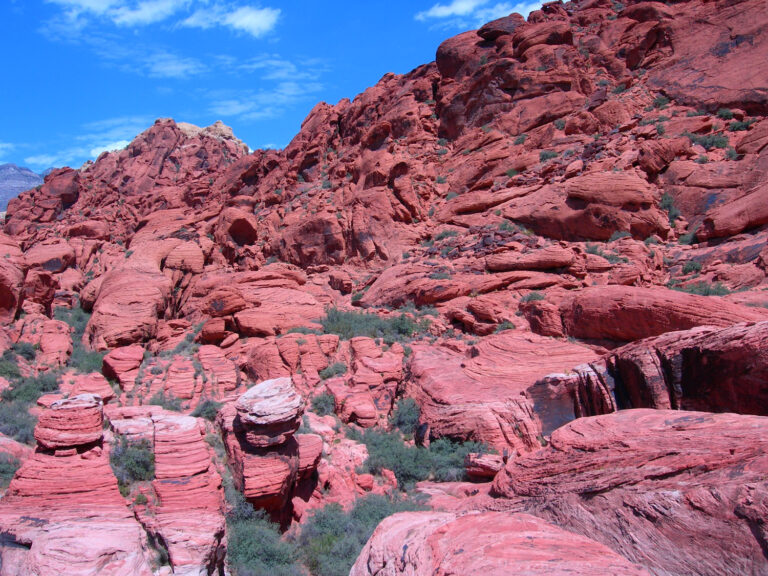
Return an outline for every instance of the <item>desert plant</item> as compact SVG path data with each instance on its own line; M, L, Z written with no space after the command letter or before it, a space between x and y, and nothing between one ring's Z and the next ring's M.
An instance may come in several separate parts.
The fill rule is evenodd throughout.
M335 410L335 399L331 394L326 392L313 397L311 401L311 407L313 412L320 416L324 416L334 414Z
M390 418L391 425L398 429L404 434L411 437L415 432L419 424L420 414L420 408L414 399L410 398L403 398L397 401L394 409Z
M366 336L374 338L383 338L385 342L399 341L413 336L428 329L431 322L428 318L417 321L403 314L398 316L382 317L377 314L353 311L343 311L336 308L331 308L326 311L326 316L320 321L325 334L336 334L345 339L350 339L357 336Z
M147 404L159 406L167 410L180 412L182 408L181 400L175 396L170 392L166 394L163 390L153 395L148 402Z
M346 364L342 362L335 362L324 369L319 371L319 375L322 380L326 380L335 376L341 375L347 372L348 368Z
M687 274L696 272L700 272L702 266L701 262L691 260L685 262L682 268L683 274Z
M191 416L200 417L212 422L216 419L218 412L221 408L222 404L211 399L207 399L197 405Z
M129 486L136 481L153 481L155 474L155 457L150 442L144 439L138 440L130 440L123 436L119 436L113 447L110 456L110 463L119 484L124 487Z
M554 151L548 150L542 150L539 155L540 159L541 162L545 162L558 156L558 153Z
M533 291L526 294L521 298L520 302L540 301L545 299L545 295L542 293L537 291Z

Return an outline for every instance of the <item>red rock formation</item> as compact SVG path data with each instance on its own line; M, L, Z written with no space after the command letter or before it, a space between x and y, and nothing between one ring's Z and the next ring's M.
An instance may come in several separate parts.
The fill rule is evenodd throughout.
M564 530L528 514L513 514L502 512L485 512L462 515L442 512L403 512L385 519L379 526L361 553L351 571L349 576L366 576L385 573L394 575L417 574L528 574L532 575L567 574L594 575L612 574L619 575L648 575L647 571L623 558L604 545L585 537Z
M644 409L623 411L604 416L578 419L554 432L547 448L510 461L494 482L495 493L510 499L510 507L539 516L566 529L602 542L629 560L648 567L650 571L680 574L759 573L768 566L763 550L765 533L762 519L765 515L766 428L768 419L756 416Z

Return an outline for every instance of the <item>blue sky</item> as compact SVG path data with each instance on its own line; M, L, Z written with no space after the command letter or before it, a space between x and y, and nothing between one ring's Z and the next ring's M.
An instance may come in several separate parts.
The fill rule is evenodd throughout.
M0 48L5 56L0 91L0 163L11 162L39 171L52 166L78 166L107 149L120 148L161 116L204 126L220 119L234 128L235 134L253 148L284 147L297 132L304 117L319 100L334 103L357 94L389 72L403 73L432 60L441 40L516 10L526 15L540 3L493 0L376 0L323 2L266 0L262 3L243 0L1 0L0 5Z

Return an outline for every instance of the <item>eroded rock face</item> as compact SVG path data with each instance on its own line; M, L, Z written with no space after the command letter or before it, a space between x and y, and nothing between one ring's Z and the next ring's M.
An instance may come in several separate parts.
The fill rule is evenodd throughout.
M102 428L103 418L103 404L100 396L89 394L83 394L69 398L55 401L41 414L35 429L35 439L40 447L44 449L53 450L92 445L101 440L103 432Z
M416 348L411 363L412 378L407 384L407 393L417 401L421 408L422 420L430 425L430 434L484 442L501 450L509 448L527 451L539 448L542 431L542 416L538 413L547 410L547 405L539 406L531 392L539 380L552 373L560 373L587 359L597 357L591 350L579 345L506 330L461 353L445 348ZM569 419L575 417L572 405Z
M285 443L298 429L303 411L304 400L294 387L291 378L280 378L262 382L252 387L238 399L235 406L237 411L237 418L245 433L248 443L255 447L266 448Z
M553 432L548 448L510 461L494 482L495 494L509 499L509 507L539 516L568 530L601 541L626 558L659 573L679 574L760 573L768 568L763 549L766 536L763 521L766 511L766 417L640 409L596 417L579 419Z
M350 576L372 576L378 574L399 575L464 574L488 574L492 575L519 574L542 575L561 574L599 575L608 574L641 576L650 573L628 561L605 546L587 538L564 530L528 514L500 512L482 512L463 515L435 512L403 512L385 519L378 527L361 553L351 571Z

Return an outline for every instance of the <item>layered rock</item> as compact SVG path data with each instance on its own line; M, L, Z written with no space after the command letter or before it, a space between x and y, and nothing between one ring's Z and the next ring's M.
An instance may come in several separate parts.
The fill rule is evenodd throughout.
M403 512L389 517L379 525L361 553L351 571L350 576L372 576L378 574L405 575L456 574L528 574L532 575L567 574L594 575L610 574L639 576L650 574L645 569L633 564L604 545L583 536L569 532L528 514L514 514L502 512L484 512L461 515L437 512Z
M549 406L533 393L537 382L549 374L563 372L582 362L597 358L596 354L588 348L579 345L511 331L506 331L491 337L461 353L447 348L415 347L411 364L412 379L406 383L407 394L415 399L421 408L422 420L429 424L431 435L483 442L502 450L512 447L521 451L529 451L540 447L541 425ZM564 417L566 421L576 416L571 402L571 414Z
M229 459L229 463L236 486L254 506L266 509L277 520L284 524L291 519L291 501L298 486L303 480L311 481L311 476L318 463L322 449L322 440L311 435L296 435L304 408L304 399L296 390L290 378L285 377L256 384L234 402L228 403L220 410L217 420L220 427Z
M102 409L98 397L86 395L56 402L42 412L34 434L39 443L36 453L26 460L18 471L0 505L0 526L4 535L0 550L3 575L21 574L56 575L65 573L86 576L107 573L117 575L152 575L151 558L145 533L125 504L110 466L108 450L102 444Z
M544 518L572 532L593 538L654 573L691 574L761 573L768 565L763 550L766 534L763 520L766 510L766 417L640 409L596 417L578 419L555 431L547 448L510 461L493 483L496 494L509 499L508 507Z

